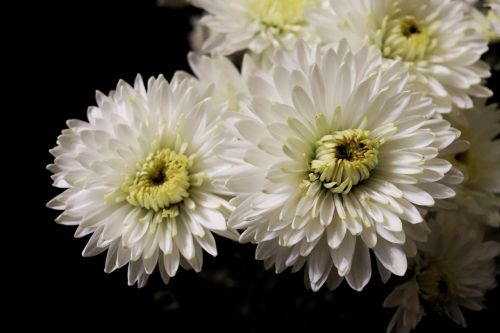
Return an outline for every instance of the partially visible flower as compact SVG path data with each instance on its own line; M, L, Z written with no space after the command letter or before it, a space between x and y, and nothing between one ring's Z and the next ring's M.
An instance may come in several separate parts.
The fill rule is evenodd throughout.
M240 111L239 99L248 95L248 88L246 80L255 66L250 57L244 57L242 65L241 73L231 61L227 57L219 55L215 55L211 57L197 53L190 53L188 56L189 64L199 80L201 84L201 89L207 97L210 97L215 104L225 107L231 111Z
M475 29L491 42L494 43L500 40L500 0L483 0L479 1L475 0L454 0L457 1L462 1L468 6L468 10L475 24Z
M383 70L381 56L368 46L352 53L344 40L335 48L322 49L301 43L291 52L278 51L273 59L271 68L258 71L247 80L252 100L243 107L246 111L234 115L240 119L235 123L242 140L232 144L244 159L234 159L227 187L238 196L230 202L236 207L228 222L232 227L245 229L240 239L257 243L256 257L264 261L267 268L275 266L277 274L292 266L295 272L305 266L307 284L316 291L326 282L332 289L345 278L352 288L360 291L371 278L370 248L383 269L402 276L407 270L406 249L416 239L424 241L427 233L419 208L434 206L436 199L453 197L454 191L439 182L453 168L448 161L435 157L459 135L446 121L432 118L436 110L430 99L408 90L408 78L400 63L391 63Z
M472 7L469 12L472 19L473 19L474 23L473 28L485 38L489 41L494 40L494 35L491 28L491 24L487 16L487 12L483 11L484 8L476 8Z
M461 131L461 138L455 142L442 152L442 156L449 160L464 173L466 177L464 182L455 188L457 195L452 201L470 214L477 215L477 219L491 226L500 227L500 141L498 137L500 133L500 111L495 103L487 106L484 100L475 100L475 107L471 110L464 110L456 109L451 113L446 115L446 119L450 121L453 126Z
M228 193L219 174L227 165L217 157L216 150L227 135L220 125L220 110L207 108L207 100L201 93L196 80L179 72L169 84L163 77L149 79L146 89L139 75L133 87L121 81L109 96L97 93L97 107L91 107L87 114L89 122L70 120L68 126L58 138L57 145L51 152L55 157L54 164L47 166L53 173L54 186L67 189L48 203L48 207L64 211L55 221L67 225L77 225L76 237L93 234L83 252L83 256L93 256L108 249L104 271L109 272L128 264L128 283L143 286L157 265L165 283L176 274L179 265L201 271L204 250L213 255L218 254L212 232L236 239L238 234L226 226L226 217L232 208L225 199Z
M425 314L424 308L419 295L419 286L415 276L414 275L411 279L402 284L395 287L392 293L388 296L384 302L384 307L397 307L396 311L391 320L387 328L387 333L393 332L402 333L407 333L416 328L417 325L421 320Z
M209 12L201 20L201 24L207 26L210 31L210 36L203 46L204 51L213 53L228 54L247 49L258 54L269 48L292 48L297 39L301 38L311 42L317 39L306 18L306 12L312 8L319 6L323 0L193 0L192 4Z
M398 307L388 327L387 332L407 333L416 326L425 314L424 308L442 315L446 316L458 324L465 327L466 323L460 307L476 311L483 309L484 293L496 287L495 257L500 256L500 243L493 241L484 241L484 233L482 229L477 227L477 222L468 220L462 213L440 212L436 218L428 223L432 231L427 242L418 244L419 252L413 263L414 276L407 282L397 287L387 298L384 303L384 307Z
M354 48L360 47L367 40L378 48L387 62L397 59L403 61L412 78L413 89L430 95L440 107L439 112L450 112L452 104L462 108L469 108L473 106L471 96L480 97L487 97L491 95L491 91L483 85L483 79L490 75L488 66L480 60L481 55L488 50L487 39L479 32L466 4L461 1L447 0L427 0L423 1L403 0L331 0L329 10L315 10L309 15L311 24L315 26L324 43L335 42L345 37Z
M490 8L487 15L487 18L490 23L491 31L490 40L494 42L500 41L500 0L488 0L486 5Z

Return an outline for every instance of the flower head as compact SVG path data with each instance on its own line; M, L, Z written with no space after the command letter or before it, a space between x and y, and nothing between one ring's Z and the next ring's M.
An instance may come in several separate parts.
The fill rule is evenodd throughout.
M419 252L412 266L414 273L413 277L402 285L396 287L384 302L384 307L398 307L388 327L388 332L406 333L416 326L425 314L426 309L448 317L459 325L465 326L465 320L459 307L477 311L484 307L482 303L486 292L496 286L495 275L495 263L494 258L500 254L500 243L493 241L483 241L484 233L470 217L466 218L461 214L442 212L428 223L432 231L427 243L418 243Z
M472 108L471 96L488 97L492 92L482 85L482 80L490 75L488 66L479 60L481 56L487 49L487 40L477 28L467 4L461 1L445 0L428 0L424 1L404 0L330 0L330 10L316 10L310 16L310 20L325 43L337 41L345 37L353 47L358 47L367 41L379 49L386 62L390 62L396 59L402 61L411 75L412 89L427 93L440 107L438 112L449 112L452 104L462 108Z
M327 281L332 288L345 277L352 287L360 291L371 277L370 248L383 268L402 276L406 270L405 247L412 243L414 238L425 239L426 230L418 207L434 206L435 199L452 197L455 192L439 182L451 168L451 163L436 157L440 150L449 145L459 134L445 120L432 118L436 108L429 98L408 91L408 78L400 63L394 63L383 70L380 55L366 46L357 52L350 51L345 40L336 48L321 49L300 43L293 52L277 52L270 70L261 70L250 76L248 83L252 100L245 108L248 112L234 115L241 118L235 123L242 139L237 143L245 164L235 160L227 185L237 196L232 202L236 207L228 222L232 227L245 229L240 240L258 242L256 254L269 267L275 265L277 273L292 265L295 271L306 265L306 276L311 287L316 290Z
M206 10L209 14L202 18L201 23L209 28L211 36L205 43L204 48L207 52L228 54L247 49L258 54L269 48L281 47L287 49L292 47L298 37L313 41L315 37L305 15L307 11L319 5L322 0L235 0L231 1L221 0L191 0L194 5Z
M474 108L470 110L456 109L445 117L451 122L453 126L461 131L461 137L440 154L449 160L467 176L463 183L455 188L457 195L453 200L460 208L471 214L479 216L475 219L491 226L500 227L500 141L498 137L500 133L500 111L495 103L487 106L484 100L476 100Z
M52 153L56 161L48 167L53 173L54 186L67 189L48 203L48 207L65 211L56 219L58 223L78 226L75 237L92 234L83 254L92 256L108 249L105 270L109 272L128 264L128 283L143 286L157 265L165 283L175 274L180 263L197 271L201 269L203 256L202 249L215 256L217 252L212 232L234 238L238 234L226 227L226 217L231 209L225 198L227 192L218 174L226 165L214 153L225 134L218 124L219 110L211 111L194 78L177 74L169 84L163 77L149 79L146 89L139 75L133 87L123 82L108 96L97 93L97 106L88 110L88 122L73 120L68 121L69 128L63 131Z

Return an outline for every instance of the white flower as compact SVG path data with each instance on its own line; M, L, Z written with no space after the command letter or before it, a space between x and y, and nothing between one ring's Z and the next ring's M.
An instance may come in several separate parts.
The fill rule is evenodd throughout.
M232 207L224 200L227 192L218 174L226 165L216 157L215 150L226 136L219 126L218 115L221 111L206 109L207 101L200 96L195 79L177 73L169 84L163 77L149 79L146 89L139 75L133 87L123 82L108 96L98 93L96 97L98 106L89 108L87 122L76 120L67 121L69 128L63 131L51 153L55 156L55 162L47 168L53 172L54 186L67 189L48 203L48 207L65 211L56 219L58 223L78 226L75 237L93 234L83 252L83 256L92 256L107 250L105 271L110 272L128 263L128 283L143 286L157 264L165 284L175 274L179 265L199 271L202 267L203 249L212 255L217 254L215 241L211 232L234 238L238 233L226 228L226 217Z
M229 54L246 49L259 54L269 48L291 48L298 37L311 41L316 39L306 19L305 14L308 10L319 5L322 0L192 0L193 4L207 11L207 15L202 18L201 23L209 28L211 37L205 42L203 49L207 52Z
M445 315L459 325L465 326L465 320L461 311L460 306L477 312L484 307L482 303L486 292L496 287L495 272L495 257L500 255L500 243L493 241L484 241L484 232L461 214L446 212L440 212L435 219L428 222L432 230L427 243L419 243L419 252L414 263L414 276L407 282L397 287L387 298L384 303L384 307L398 307L388 327L388 332L406 333L416 326L424 315L424 307L440 314Z
M247 80L252 98L248 107L250 115L233 114L241 119L234 123L242 138L238 145L245 164L235 159L227 185L238 196L231 202L236 208L227 223L233 227L246 229L239 240L257 242L256 258L265 260L266 267L275 266L278 273L291 266L297 270L307 263L306 278L314 291L328 279L332 289L345 277L352 288L360 291L370 279L371 271L369 249L373 249L382 269L400 275L405 273L407 265L404 247L416 238L425 240L426 232L418 207L434 206L435 200L454 196L454 191L438 182L452 167L448 161L436 158L438 152L455 140L458 134L447 121L430 118L435 112L435 106L421 94L409 92L405 72L398 62L390 65L383 72L379 54L365 47L353 54L344 40L334 49L323 50L300 43L292 53L278 52L272 60L274 67L257 72Z
M478 220L491 226L500 227L500 141L498 137L500 133L500 111L495 103L486 107L485 101L476 100L474 110L463 110L457 109L445 116L454 126L461 131L461 138L455 142L442 152L442 156L448 159L466 175L465 181L456 187L457 195L452 201L469 213L476 215Z
M449 112L452 104L462 108L471 108L473 104L470 96L487 97L491 95L491 91L482 84L483 79L490 75L488 66L479 59L487 49L487 39L479 32L466 4L461 1L445 0L427 0L423 1L403 0L330 0L330 10L318 10L311 13L310 22L316 26L318 33L325 43L337 41L345 37L353 47L358 47L367 40L378 48L388 62L398 58L404 62L412 78L412 89L421 91L433 97L435 103L440 106L439 112Z

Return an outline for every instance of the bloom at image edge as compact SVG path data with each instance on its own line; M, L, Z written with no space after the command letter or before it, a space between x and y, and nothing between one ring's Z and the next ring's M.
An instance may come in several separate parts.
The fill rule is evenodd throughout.
M206 97L197 80L182 73L177 73L169 84L162 76L150 79L145 87L141 77L137 77L133 87L122 81L109 95L97 94L97 107L88 108L88 122L70 119L68 126L58 138L57 145L51 152L56 161L47 167L53 172L54 186L66 190L48 203L48 207L64 211L55 221L68 225L77 225L76 237L93 234L83 252L83 256L92 256L107 250L105 271L110 272L128 263L128 283L143 286L157 265L165 283L176 274L179 265L201 271L204 250L214 256L218 253L212 232L236 240L239 233L226 227L226 218L232 208L225 198L228 193L219 174L228 165L217 157L219 142L224 141L227 134L220 124L221 108Z

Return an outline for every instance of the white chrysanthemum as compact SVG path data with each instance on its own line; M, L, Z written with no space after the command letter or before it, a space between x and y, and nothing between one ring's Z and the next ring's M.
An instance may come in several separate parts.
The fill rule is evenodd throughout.
M231 208L225 199L224 180L219 175L225 164L218 159L214 151L225 137L218 120L219 111L206 108L208 101L198 93L197 82L192 78L178 73L169 84L163 77L149 79L146 89L139 75L133 87L121 81L109 97L100 93L96 96L98 106L88 109L88 122L71 119L51 152L55 157L55 162L47 168L53 172L54 186L67 189L48 203L48 207L65 211L56 219L58 223L78 226L75 237L93 234L83 252L83 256L93 256L108 249L105 271L110 272L128 263L128 281L143 286L157 264L165 283L176 274L179 265L199 271L202 265L203 249L212 255L216 255L216 244L211 232L234 238L238 234L226 227L226 218Z
M291 48L298 37L312 42L317 39L307 21L305 14L310 9L318 6L325 0L234 0L230 1L224 0L192 0L191 2L196 6L205 10L209 13L201 19L201 23L210 29L210 37L205 43L203 49L208 52L215 53L230 54L238 51L247 49L258 54L269 48Z
M406 333L415 327L425 314L424 308L445 315L459 325L465 326L465 320L461 311L460 306L477 312L484 307L482 303L486 292L496 287L495 272L495 257L500 255L500 243L493 241L483 241L483 231L478 229L475 221L469 221L461 214L447 212L438 213L437 219L428 221L432 231L427 243L419 243L419 252L414 262L414 276L407 282L397 287L387 298L384 303L384 307L398 307L388 327L388 332Z
M366 47L352 54L344 40L334 49L321 50L302 43L291 53L278 52L272 60L274 66L269 70L257 71L248 81L252 99L249 108L250 115L235 114L240 120L235 123L242 138L239 145L245 164L234 158L235 167L226 185L238 196L231 203L236 207L228 222L233 227L246 229L239 240L257 242L256 258L265 260L267 268L275 264L277 273L292 265L296 271L307 263L306 276L313 290L317 290L328 279L332 289L345 277L353 289L361 290L371 278L370 248L383 268L398 275L404 275L407 265L404 246L416 238L425 240L426 232L418 206L434 206L435 200L454 196L454 191L438 182L452 167L448 161L436 158L438 152L455 140L458 134L447 121L430 118L436 111L430 99L408 91L407 80L404 69L396 62L382 71L382 60L377 52Z
M500 133L500 111L494 103L486 107L485 101L476 100L474 110L464 110L456 109L445 117L461 132L461 138L455 142L442 152L442 156L448 159L466 175L465 181L456 187L457 195L452 201L471 214L478 215L478 220L494 227L500 227L500 141L498 137Z
M461 1L445 0L428 0L422 1L406 0L330 0L330 10L313 11L309 20L315 25L324 42L331 42L346 38L353 47L359 47L367 40L378 48L388 62L398 58L403 61L411 75L413 84L412 89L421 91L433 97L435 103L440 106L439 112L449 112L452 104L462 108L471 108L473 104L470 96L487 97L491 95L491 91L482 85L482 80L490 75L488 66L479 59L487 49L487 39L477 30L475 21L468 12L468 6Z

